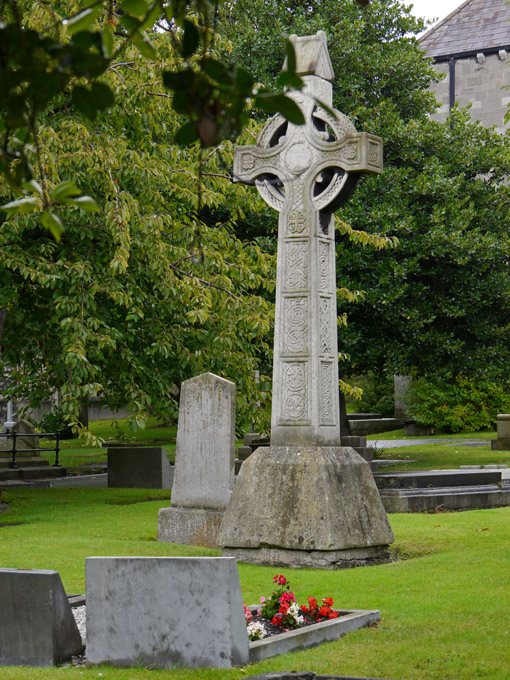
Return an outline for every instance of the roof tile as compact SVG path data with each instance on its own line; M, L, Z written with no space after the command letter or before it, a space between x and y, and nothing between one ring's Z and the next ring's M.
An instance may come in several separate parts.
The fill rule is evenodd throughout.
M462 52L477 50L482 51L489 48L510 45L510 5L505 4L507 0L468 0L444 19L435 25L420 38L420 46L427 52L428 56L445 56Z

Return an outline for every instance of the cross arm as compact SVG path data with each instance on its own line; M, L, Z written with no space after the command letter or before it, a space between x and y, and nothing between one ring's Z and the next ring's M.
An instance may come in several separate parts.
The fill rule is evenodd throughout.
M323 149L322 160L329 165L336 165L347 172L362 172L370 174L381 174L383 171L383 156L382 141L380 137L369 133L356 133L344 136L339 142L333 144L329 144Z
M254 145L237 147L236 146L234 154L234 182L243 182L249 184L253 184L255 179L266 173L281 175L283 180L285 173L280 163L281 149L278 147L265 149Z

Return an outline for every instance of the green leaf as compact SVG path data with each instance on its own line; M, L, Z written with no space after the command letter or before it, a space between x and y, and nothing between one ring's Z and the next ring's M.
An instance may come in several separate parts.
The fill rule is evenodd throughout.
M196 52L199 44L200 38L198 30L194 23L188 20L184 20L184 32L181 45L181 52L184 59L188 58Z
M203 70L209 77L218 82L222 81L228 74L228 70L226 66L222 63L212 58L206 58L203 63Z
M198 136L195 124L190 121L179 128L175 135L174 139L175 143L181 146L187 146L198 140Z
M149 59L157 59L157 51L154 45L150 40L146 34L142 32L143 33L135 33L133 36L133 41L137 48L138 48L142 55Z
M93 212L98 210L99 206L93 198L89 196L82 196L75 199L68 199L62 202L68 205L78 207L88 212Z
M51 232L56 241L59 242L64 229L62 224L59 218L55 215L49 211L45 211L41 217L41 221L43 225L47 230Z
M145 16L148 10L148 6L145 0L123 0L120 5L120 9L128 14L140 18Z
M94 105L97 110L101 110L113 105L115 102L114 96L110 88L105 83L93 82L91 89L91 96L93 100Z
M296 74L296 58L294 44L290 40L286 40L286 52L287 56L286 65L286 70L291 74Z
M9 214L25 214L33 212L37 210L41 207L39 199L35 197L26 197L8 203L0 206L0 210L1 210Z
M75 86L72 93L72 103L78 110L92 120L94 119L98 111L114 104L114 97L112 92L108 86L103 83L94 82L90 90L80 85Z
M114 42L113 33L110 26L106 25L102 32L102 47L104 56L108 59L112 56L114 48Z
M305 119L301 110L294 100L283 94L272 94L264 93L259 95L255 99L255 104L266 111L273 113L280 113L290 122L297 125L301 125L305 123Z
M38 193L41 197L43 193L43 192L40 184L36 181L32 179L32 180L27 181L22 184L23 189L25 189L28 191L32 191Z
M134 32L139 28L140 24L139 20L127 15L123 15L120 19L120 24L130 33Z
M88 89L80 85L76 85L73 90L71 99L74 107L80 112L91 119L95 118L97 111L90 98L90 93Z
M81 192L75 185L72 181L63 181L56 186L52 191L49 198L53 201L61 201L67 198L80 195Z
M64 25L66 26L69 33L73 34L86 29L99 17L103 10L102 4L86 9L70 19L64 21Z

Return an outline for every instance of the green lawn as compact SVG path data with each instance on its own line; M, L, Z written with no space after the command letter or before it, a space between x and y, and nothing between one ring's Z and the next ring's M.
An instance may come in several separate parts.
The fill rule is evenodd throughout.
M491 451L490 444L482 446L471 447L460 444L451 445L437 444L427 444L411 446L391 448L379 450L377 454L378 458L402 460L406 461L387 468L381 468L381 471L388 470L415 470L448 469L457 468L463 465L505 464L510 466L510 451Z
M140 430L129 430L127 419L98 421L91 422L89 428L93 434L106 442L110 441L136 445L144 445L163 446L172 463L175 457L175 443L177 426L162 426L158 424L155 418L150 418L146 429ZM83 474L94 470L94 465L100 463L106 463L107 453L105 448L87 446L77 439L62 441L59 459L61 464L68 469L70 474ZM52 466L55 461L55 454L49 452L44 455L49 461ZM54 446L54 441L42 440L41 446Z
M336 607L381 609L381 624L376 628L362 630L317 648L275 658L244 669L219 671L209 669L156 671L144 669L78 668L65 667L57 669L4 667L0 674L1 680L73 680L88 679L118 680L237 679L268 671L299 669L322 674L364 676L410 680L507 680L510 676L510 612L509 601L510 549L508 543L510 508L457 513L389 515L396 538L394 552L400 559L388 565L333 572L283 569L300 602L309 595L334 597ZM156 542L157 510L169 504L169 491L108 489L36 489L6 491L3 498L10 503L10 513L0 519L13 525L0 527L0 566L6 567L43 568L59 570L67 593L84 593L84 558L94 555L216 555L218 551ZM269 594L275 569L242 564L238 565L245 603L257 603L261 594Z

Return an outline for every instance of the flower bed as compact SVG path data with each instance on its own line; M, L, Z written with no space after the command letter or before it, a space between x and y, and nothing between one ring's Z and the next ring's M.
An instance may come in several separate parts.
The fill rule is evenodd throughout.
M332 598L324 598L320 605L314 597L309 597L307 606L299 606L284 575L277 575L273 578L276 588L268 598L261 597L261 604L245 607L245 615L250 643L250 661L255 662L277 655L306 648L336 639L351 631L377 623L380 619L380 612L376 610L338 610L332 608L333 602Z

